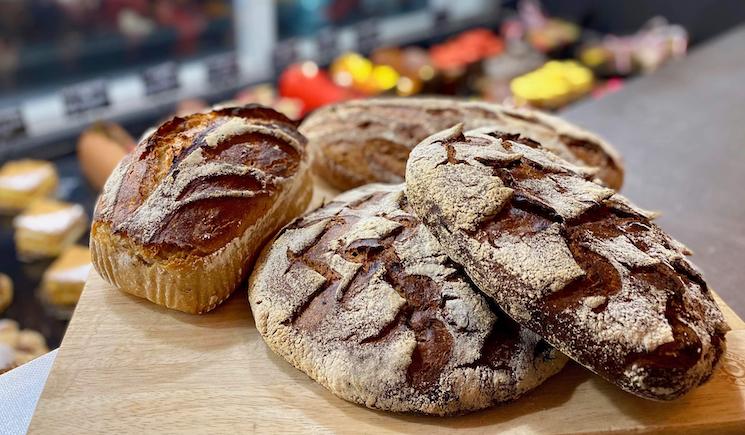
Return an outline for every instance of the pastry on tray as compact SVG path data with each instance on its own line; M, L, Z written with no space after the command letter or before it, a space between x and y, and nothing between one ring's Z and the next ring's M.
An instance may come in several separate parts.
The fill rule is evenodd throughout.
M6 162L0 169L0 212L15 214L25 208L36 199L51 196L57 188L58 178L54 165L50 162L37 160L19 160Z
M13 283L10 277L6 274L0 273L0 313L4 311L8 308L12 302L13 298Z
M20 330L17 322L9 319L2 319L0 322L0 374L26 363L37 357L49 352L45 339L39 332L28 329Z
M57 256L67 247L73 244L85 233L88 223L87 215L81 205L49 199L38 199L13 220L14 234L17 255L20 259L29 260L37 258Z
M292 222L265 248L249 281L249 298L257 328L270 348L335 394L347 400L378 409L439 415L461 414L517 398L559 371L567 359L531 331L517 325L471 283L461 267L449 260L438 243L410 209L402 185L369 185L343 194L330 203Z
M428 136L459 123L465 123L466 129L488 126L497 126L505 133L540 142L546 148L572 163L596 168L596 175L609 187L619 190L623 181L623 167L621 157L615 149L600 137L560 119L537 111L509 108L495 104L439 98L390 98L351 101L325 107L314 112L301 124L300 130L308 139L310 152L313 157L314 170L336 188L344 190L371 182L397 183L404 180L405 164L411 149Z
M170 119L147 137L118 165L107 182L97 204L91 231L92 263L103 278L124 291L170 308L191 313L203 313L212 309L226 299L246 276L261 247L277 230L305 209L312 195L312 186L304 137L297 131L293 122L274 110L255 105L227 108Z
M41 289L42 296L45 301L57 306L74 306L79 299L89 273L92 267L90 252L88 248L78 245L74 245L65 250L50 266L43 274Z
M708 380L725 350L726 322L700 272L685 258L690 252L649 220L651 216L608 188L590 181L592 173L543 150L536 142L488 127L463 134L460 125L424 139L412 152L406 170L407 194L413 209L440 242L445 252L466 271L476 285L521 325L532 330L568 356L624 390L646 398L662 400L675 399Z

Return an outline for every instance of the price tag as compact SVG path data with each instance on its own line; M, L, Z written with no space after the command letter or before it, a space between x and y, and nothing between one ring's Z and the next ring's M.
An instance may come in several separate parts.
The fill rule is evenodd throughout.
M450 11L447 9L437 9L434 14L434 25L435 29L439 31L443 31L447 29L447 25L449 24L450 20Z
M298 54L297 41L293 39L289 39L278 42L275 46L273 53L273 64L276 72L281 72L289 65L298 61Z
M141 73L141 77L144 83L146 95L153 95L168 91L174 90L179 87L178 73L178 69L175 62L167 62L162 64L147 68Z
M0 110L0 141L8 141L26 135L26 127L20 110L16 108L10 108L8 109Z
M66 88L62 90L62 95L66 112L69 115L74 115L109 106L110 103L107 91L106 84L102 79L83 83Z
M376 48L380 46L380 33L378 20L370 19L360 22L357 26L357 50L365 54L371 52Z
M316 39L318 54L318 62L323 64L331 62L339 53L338 44L338 35L335 29L331 27L325 27L318 32Z
M239 84L240 74L240 68L236 57L234 53L228 53L210 57L205 61L208 73L208 80L210 84L218 86L230 86Z

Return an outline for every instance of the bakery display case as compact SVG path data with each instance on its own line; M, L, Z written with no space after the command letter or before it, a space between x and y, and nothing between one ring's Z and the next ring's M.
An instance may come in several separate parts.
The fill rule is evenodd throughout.
M736 312L744 306L735 284L742 279L737 252L744 210L730 201L742 179L740 150L732 146L742 126L731 119L743 110L736 74L745 58L735 53L745 34L739 29L705 42L711 16L685 1L673 10L652 4L609 21L610 6L543 1L345 0L48 0L0 4L0 403L19 403L18 378L37 382L30 413L18 407L24 419L0 421L0 432L258 431L371 432L527 431L543 433L653 431L743 431L745 324ZM721 10L745 20L745 8L722 5Z

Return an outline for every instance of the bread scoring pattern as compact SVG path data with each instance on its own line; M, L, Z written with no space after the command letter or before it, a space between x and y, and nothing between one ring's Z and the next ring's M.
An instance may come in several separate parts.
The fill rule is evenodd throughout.
M108 181L96 212L97 220L110 222L114 233L127 235L142 244L158 246L162 250L187 249L202 255L210 254L241 234L251 222L271 207L272 199L295 174L299 164L304 158L304 138L296 131L292 122L279 113L257 106L244 106L191 115L185 118L174 118L161 126L118 166Z
M475 283L521 324L533 330L569 356L629 392L653 399L675 399L708 379L725 348L724 334L728 328L699 271L684 257L691 252L650 221L655 216L631 204L624 196L591 181L592 174L542 149L535 141L489 127L463 134L461 125L429 137L413 150L407 169L407 192L413 208L431 230L451 258L463 266Z
M532 332L516 325L474 287L456 264L449 260L433 237L411 212L401 186L371 185L345 193L329 204L288 225L263 253L249 284L249 297L258 329L270 347L300 369L342 398L375 408L432 414L463 413L515 398L560 370L566 360Z
M93 264L102 277L123 291L173 309L191 313L203 313L211 310L227 298L247 276L264 243L280 228L305 210L313 191L304 139L289 119L274 110L256 105L246 105L173 118L142 139L134 151L119 164L107 181L94 213L90 244Z
M620 156L614 148L601 138L555 117L530 110L510 108L494 104L446 99L389 98L381 99L357 100L325 107L311 114L300 126L300 131L308 137L310 149L320 174L337 187L344 189L371 182L400 182L404 180L405 166L410 150L428 136L459 123L464 123L466 129L495 126L505 133L518 134L539 142L546 148L570 162L595 168L597 176L612 188L619 189L623 181L623 170Z

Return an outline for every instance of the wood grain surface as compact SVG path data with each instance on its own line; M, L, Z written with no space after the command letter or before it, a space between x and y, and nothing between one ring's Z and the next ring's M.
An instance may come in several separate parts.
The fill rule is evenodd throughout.
M727 336L729 350L712 380L682 399L669 403L647 401L623 392L573 363L560 373L518 401L462 417L440 418L395 414L372 410L340 400L270 351L256 332L244 289L238 292L225 304L209 314L198 316L167 310L121 292L107 284L93 272L60 349L30 427L30 433L141 433L316 432L344 432L367 433L406 432L446 433L456 428L471 432L539 432L543 433L648 431L673 433L690 432L743 433L745 424L745 323L724 308L733 329Z

